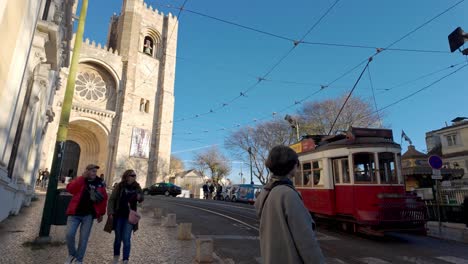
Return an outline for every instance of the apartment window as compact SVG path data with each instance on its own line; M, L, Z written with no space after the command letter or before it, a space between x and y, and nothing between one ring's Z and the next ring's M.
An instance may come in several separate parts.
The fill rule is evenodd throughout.
M448 146L456 146L457 144L457 139L456 134L451 134L446 136Z

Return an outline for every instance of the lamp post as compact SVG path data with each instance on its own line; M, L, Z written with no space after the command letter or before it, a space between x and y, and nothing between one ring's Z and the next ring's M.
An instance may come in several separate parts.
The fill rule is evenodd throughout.
M297 141L300 141L300 138L299 127L297 119L292 117L293 116L287 115L286 115L284 119L290 124L291 128L295 128L296 132Z
M73 99L76 75L80 54L81 47L83 40L83 36L87 11L88 5L88 0L83 0L81 8L79 21L77 29L70 68L62 108L57 136L49 180L40 228L38 242L46 242L50 240L49 236L52 222L52 216L54 208L54 201L56 197L58 178L60 172L63 159L65 144L67 138L70 115Z
M451 53L457 50L458 50L464 55L468 55L468 48L463 50L459 49L464 45L464 43L468 41L468 33L465 33L461 27L457 27L450 35L449 33L448 39Z
M252 148L250 147L249 146L248 150L250 162L250 184L254 184L253 181L252 163Z

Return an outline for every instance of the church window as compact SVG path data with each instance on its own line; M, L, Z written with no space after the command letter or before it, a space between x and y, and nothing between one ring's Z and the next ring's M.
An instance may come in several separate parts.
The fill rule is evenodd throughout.
M146 100L145 107L145 112L148 113L149 113L150 105L150 101L148 100Z
M148 55L152 56L153 55L154 43L153 39L149 36L146 36L144 39L143 48L143 52Z
M140 105L139 110L140 112L144 112L145 110L145 99L142 98L140 101Z

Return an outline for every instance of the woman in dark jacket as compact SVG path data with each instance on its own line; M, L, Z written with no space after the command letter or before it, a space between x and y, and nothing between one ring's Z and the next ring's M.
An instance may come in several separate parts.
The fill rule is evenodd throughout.
M108 215L113 222L113 230L115 231L114 252L114 263L118 263L120 254L121 246L123 242L123 263L128 263L131 246L131 235L132 231L136 231L138 228L138 224L134 225L129 223L128 221L130 210L137 210L137 202L141 203L144 199L142 190L140 186L136 181L136 172L133 170L126 170L123 175L121 182L115 186L109 199L108 207Z

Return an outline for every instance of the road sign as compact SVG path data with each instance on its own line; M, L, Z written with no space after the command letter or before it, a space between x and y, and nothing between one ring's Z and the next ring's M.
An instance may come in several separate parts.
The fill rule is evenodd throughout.
M431 178L434 180L442 180L442 177L440 169L434 169L432 170L432 174Z
M442 168L443 162L442 164L442 160L439 156L435 155L431 155L428 160L428 162L433 169L439 170Z

